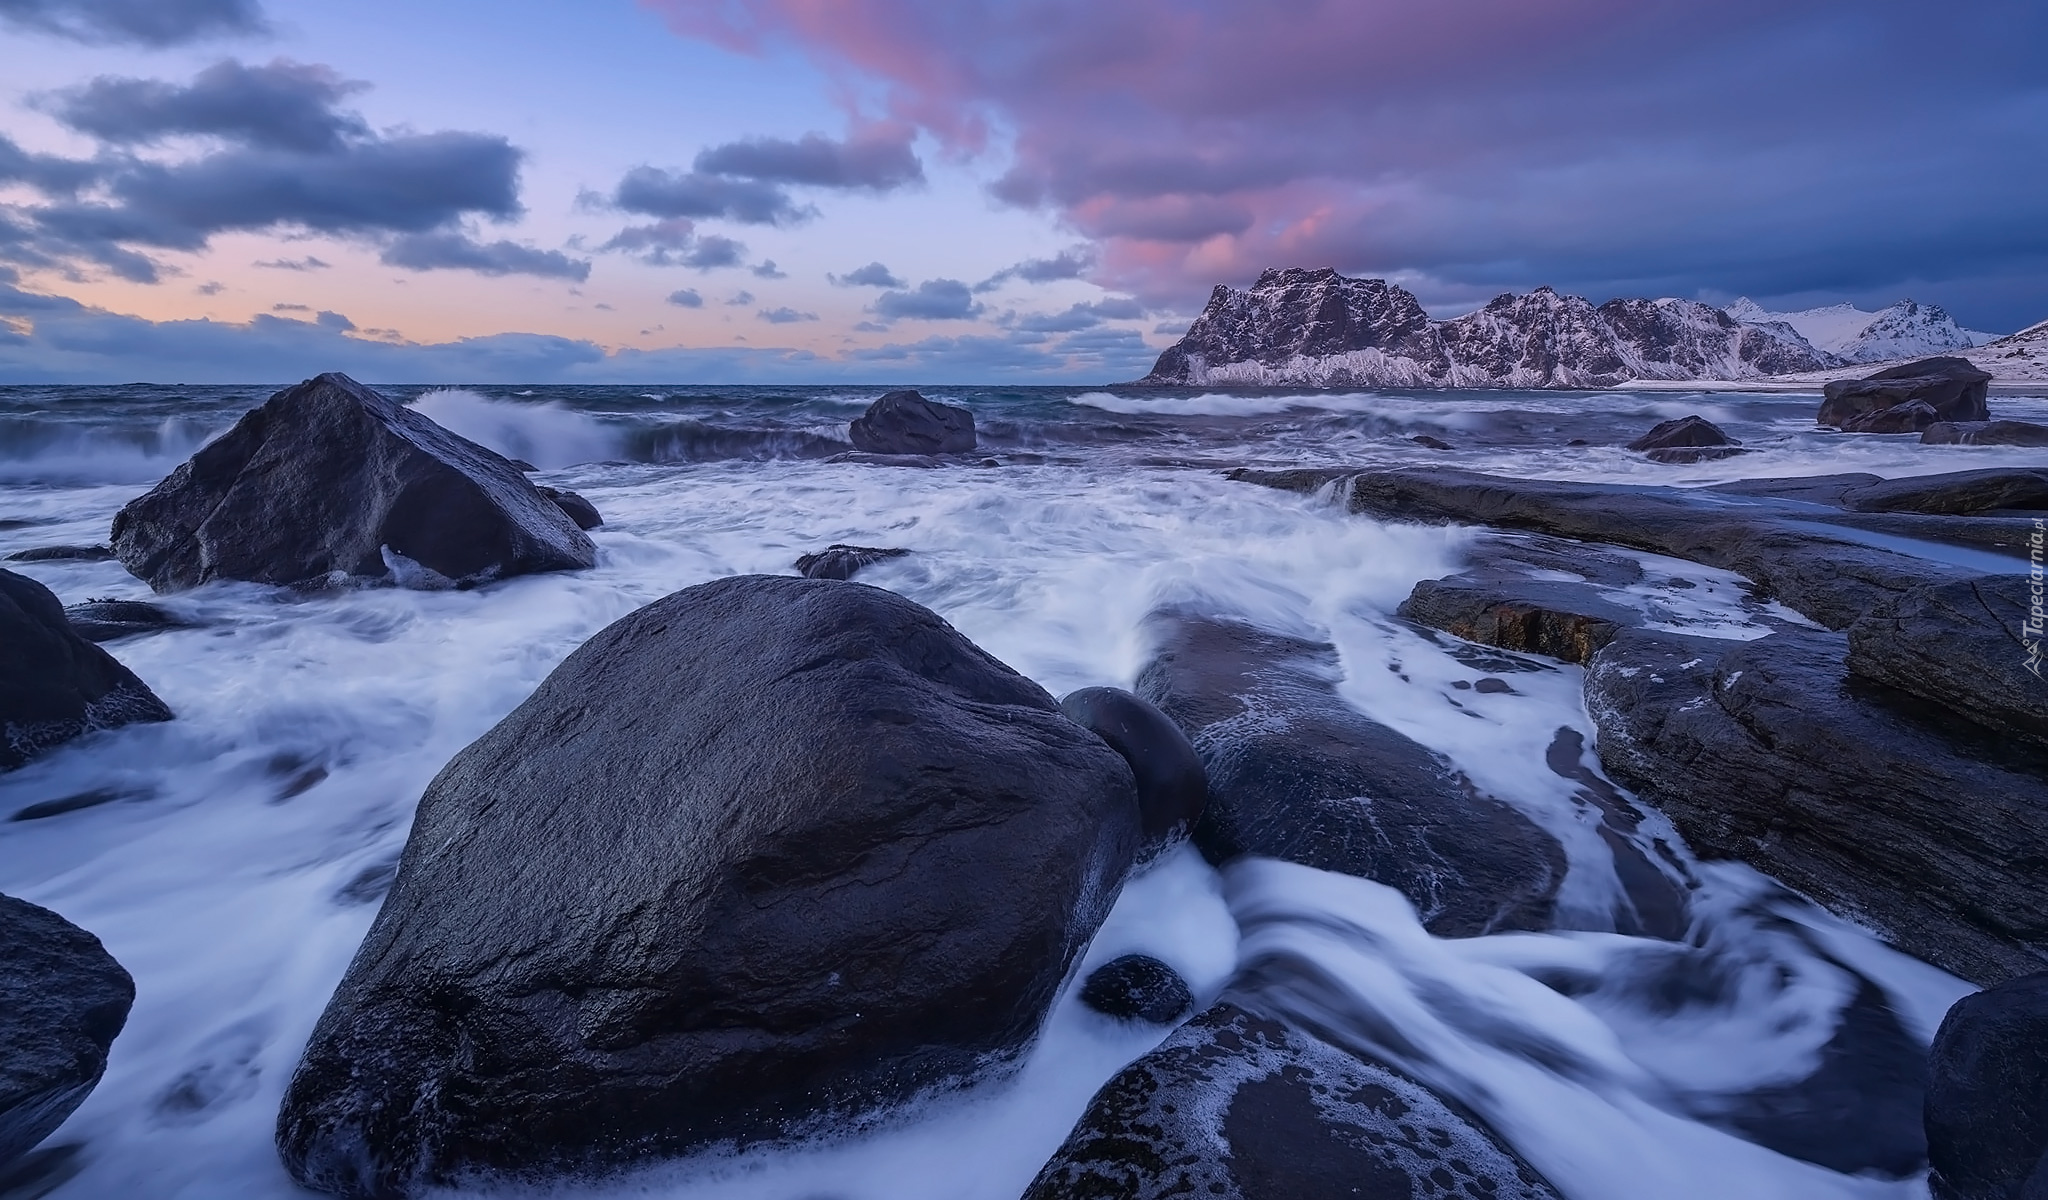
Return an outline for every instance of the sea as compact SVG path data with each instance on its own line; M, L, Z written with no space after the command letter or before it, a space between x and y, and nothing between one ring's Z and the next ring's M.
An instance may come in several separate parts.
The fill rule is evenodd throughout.
M381 390L596 503L598 566L450 592L373 588L310 595L230 581L159 599L188 626L107 646L175 709L177 720L96 734L0 777L0 891L49 907L96 935L135 978L138 998L101 1084L46 1145L22 1197L273 1200L299 1196L272 1148L278 1102L313 1025L377 911L423 788L448 760L522 701L571 650L612 621L675 590L736 573L792 573L798 556L837 543L910 549L859 577L919 602L1056 696L1089 685L1130 686L1148 657L1144 617L1166 604L1242 619L1337 646L1344 701L1433 749L1561 840L1569 861L1558 930L1450 940L1429 936L1399 893L1370 881L1264 861L1215 870L1185 846L1130 881L1029 1051L1011 1071L931 1094L811 1142L707 1153L595 1180L474 1188L459 1195L760 1200L1013 1200L1059 1143L1099 1086L1167 1033L1095 1015L1074 996L1087 967L1130 952L1171 963L1206 1003L1237 981L1259 1001L1253 961L1306 955L1333 984L1320 999L1357 1028L1391 1030L1426 1053L1413 1070L1478 1114L1572 1200L1918 1200L1924 1180L1848 1176L1769 1151L1727 1131L1727 1098L1810 1074L1860 974L1877 984L1910 1034L1925 1040L1968 984L1895 951L1740 864L1696 861L1661 816L1648 817L1699 883L1685 945L1626 936L1612 928L1613 860L1544 754L1561 726L1595 742L1576 666L1533 661L1507 694L1458 688L1483 672L1393 616L1415 582L1459 569L1475 531L1352 516L1330 501L1227 480L1231 467L1444 465L1522 476L1695 486L1740 477L1865 471L1890 476L2042 462L2041 450L1945 446L1815 429L1816 395L1658 392L1299 392L923 386L924 395L974 411L980 454L931 469L832 461L876 387L389 386ZM0 552L105 541L113 515L271 393L270 387L0 387ZM1753 596L1734 574L1644 553L1645 582L1612 594L1658 627L1750 639L1800 617ZM1656 465L1620 446L1658 421L1697 412L1752 452L1695 466ZM7 563L70 602L151 595L115 561ZM1639 985L1674 955L1692 956L1718 988L1680 1004ZM2048 423L2048 397L1994 397L1994 415ZM1541 982L1562 973L1594 982L1566 993Z

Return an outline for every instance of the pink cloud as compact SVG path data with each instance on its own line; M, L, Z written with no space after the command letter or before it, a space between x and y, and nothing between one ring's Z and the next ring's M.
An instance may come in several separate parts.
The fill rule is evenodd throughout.
M2048 10L2033 0L1969 0L1932 22L1913 0L1722 0L1714 4L1579 0L1117 0L642 0L681 33L753 55L795 49L846 81L880 87L887 118L921 127L958 155L1006 143L1014 156L992 190L1009 203L1044 208L1099 244L1098 281L1159 298L1194 299L1221 276L1239 282L1274 264L1417 272L1465 284L1650 279L1763 290L1792 235L1833 253L1812 275L1855 273L1922 198L1900 159L1939 178L2015 161L1993 130L2011 127L2028 146L2048 148L2037 122L2041 69L2020 47L2048 43ZM1960 188L1924 217L1911 256L1965 266L1994 252L1936 230L2025 228L2024 202L1965 197ZM1770 204L1807 225L1757 240L1750 203Z

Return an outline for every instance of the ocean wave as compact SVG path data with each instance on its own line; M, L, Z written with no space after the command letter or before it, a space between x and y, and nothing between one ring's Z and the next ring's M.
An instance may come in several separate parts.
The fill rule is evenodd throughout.
M466 389L436 389L422 394L411 406L447 429L510 458L523 460L546 470L619 457L621 446L620 432L590 415L552 402L534 403L497 400Z

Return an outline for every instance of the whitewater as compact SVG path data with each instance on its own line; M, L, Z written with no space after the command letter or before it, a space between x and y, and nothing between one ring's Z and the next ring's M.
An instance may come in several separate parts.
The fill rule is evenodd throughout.
M1086 685L1130 686L1148 657L1145 616L1170 604L1336 645L1347 703L1434 750L1562 842L1569 862L1557 931L1439 940L1392 888L1294 865L1252 860L1217 871L1184 846L1131 881L1016 1071L941 1092L807 1142L701 1156L533 1192L500 1187L461 1195L788 1200L1010 1200L1058 1145L1099 1085L1168 1032L1100 1017L1074 995L1092 966L1137 951L1172 964L1205 1006L1228 989L1392 1062L1474 1110L1572 1200L1910 1200L1928 1195L1924 1181L1846 1176L1760 1148L1715 1122L1716 1099L1808 1074L1862 974L1922 1042L1969 984L1896 952L1739 864L1697 862L1654 811L1641 825L1695 883L1693 927L1683 945L1615 932L1613 859L1546 754L1561 727L1578 732L1597 771L1578 667L1433 639L1392 616L1415 582L1459 569L1475 530L1372 521L1311 498L1225 480L1229 467L1449 465L1528 477L1687 484L1862 470L1891 476L2038 463L2041 452L1815 430L1813 395L1466 392L1248 393L1067 388L924 388L925 395L975 411L983 461L929 469L828 462L875 388L386 388L453 430L537 467L536 481L582 493L604 514L594 570L517 578L468 591L356 590L314 595L222 582L158 601L189 626L107 646L177 712L176 721L94 734L0 777L0 891L52 909L97 936L135 978L138 998L100 1086L44 1146L32 1196L297 1198L271 1143L279 1100L314 1023L378 909L423 788L447 761L522 701L569 652L610 622L677 589L735 573L792 573L795 558L835 542L911 549L859 577L919 602L1056 696ZM0 388L0 555L43 545L104 543L112 515L270 393L268 388ZM1753 597L1734 574L1646 554L1644 582L1612 593L1660 628L1748 639L1800 618ZM1688 412L1717 422L1754 452L1686 467L1649 463L1615 444ZM152 598L117 562L9 562L63 599ZM1678 957L1730 981L1715 1004L1660 1005L1646 984ZM1996 398L1996 416L2048 422L2048 398ZM1513 690L1478 693L1470 681L1505 671Z

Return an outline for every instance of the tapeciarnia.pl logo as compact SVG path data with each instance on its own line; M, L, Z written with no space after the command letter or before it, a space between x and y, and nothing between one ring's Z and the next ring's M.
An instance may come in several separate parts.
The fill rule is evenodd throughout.
M2044 604L2044 592L2048 592L2048 578L2044 578L2044 557L2048 557L2048 519L2035 518L2030 539L2030 564L2029 579L2030 601L2028 617L2022 628L2022 641L2027 653L2025 668L2042 679L2044 629L2048 629L2048 604Z

